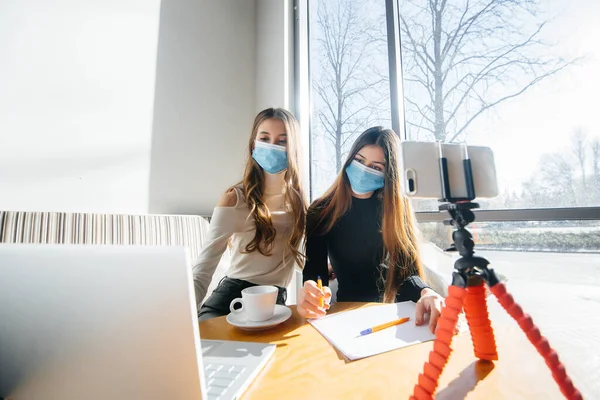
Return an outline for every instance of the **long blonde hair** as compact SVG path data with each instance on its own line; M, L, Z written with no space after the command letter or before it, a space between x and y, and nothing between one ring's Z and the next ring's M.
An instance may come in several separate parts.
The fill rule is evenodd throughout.
M251 242L246 245L245 252L257 251L264 256L270 256L276 235L276 231L273 225L270 211L263 200L265 185L264 171L252 157L252 153L260 124L269 119L276 119L281 121L285 126L287 137L287 151L288 165L284 178L284 191L285 203L292 215L292 230L287 242L287 249L294 259L298 266L303 266L303 255L299 250L300 244L304 234L307 204L302 185L302 179L299 166L301 158L301 150L299 134L299 125L296 119L289 111L279 108L269 108L260 112L255 118L248 146L248 157L242 182L243 192L245 201L255 222L255 235Z
M383 149L386 161L385 168L385 180L384 187L373 194L381 199L383 205L381 230L384 246L383 260L387 260L388 268L383 297L383 302L394 302L399 288L405 279L416 274L422 277L422 265L418 249L418 231L410 203L401 193L401 173L399 167L399 138L393 130L376 127L368 129L360 135L354 143L343 166L334 183L321 198L315 201L311 208L310 212L316 214L314 229L306 234L325 234L329 232L346 212L350 209L352 202L352 189L345 171L348 166L354 159L357 153L366 145L378 145Z

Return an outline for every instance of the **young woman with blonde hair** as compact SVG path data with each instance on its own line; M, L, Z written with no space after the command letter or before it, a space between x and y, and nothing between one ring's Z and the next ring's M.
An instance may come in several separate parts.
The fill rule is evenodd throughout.
M231 300L241 297L241 291L248 287L258 285L273 285L279 288L277 304L285 304L287 295L285 287L291 282L295 265L302 265L303 259L299 249L304 233L307 203L302 188L299 169L300 151L298 122L290 112L283 109L270 108L260 112L255 118L248 146L248 157L242 181L225 192L214 210L206 243L193 269L196 299L199 310L199 319L203 320L228 314ZM227 273L208 299L202 304L216 268L228 244L231 248L231 264Z
M306 239L306 262L303 272L304 288L299 292L298 312L308 318L317 318L325 315L331 294L328 284L328 259L338 282L337 301L378 302L398 302L411 300L417 303L415 322L420 326L425 320L425 313L430 314L429 322L430 328L434 332L444 300L423 282L421 262L418 249L418 232L409 201L401 193L401 173L399 167L399 138L392 130L375 127L367 130L357 138L342 169L334 183L324 195L310 206L307 216ZM319 276L323 281L324 290L319 290L315 282ZM319 304L322 298L326 300L322 308Z

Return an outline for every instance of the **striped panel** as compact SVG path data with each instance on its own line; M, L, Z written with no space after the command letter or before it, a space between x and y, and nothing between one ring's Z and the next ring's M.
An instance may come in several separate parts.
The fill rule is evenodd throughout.
M198 216L102 214L0 211L0 243L70 244L145 245L179 245L189 248L192 259L196 259L207 236L209 223L206 219Z

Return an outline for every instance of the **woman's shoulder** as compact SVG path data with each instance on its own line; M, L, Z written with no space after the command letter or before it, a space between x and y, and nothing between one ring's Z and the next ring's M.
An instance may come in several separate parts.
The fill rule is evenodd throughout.
M237 203L237 196L236 191L232 188L223 193L217 204L217 207L234 207Z
M307 210L307 217L314 218L320 216L321 214L324 210L325 206L325 202L321 199L317 199L310 204Z
M238 206L243 200L243 191L241 185L234 185L225 191L220 198L217 204L217 207L227 207L234 208Z
M327 219L325 215L324 215L327 203L322 199L318 199L313 201L308 208L306 215L306 224L307 234L311 234L313 233L320 232L323 226Z

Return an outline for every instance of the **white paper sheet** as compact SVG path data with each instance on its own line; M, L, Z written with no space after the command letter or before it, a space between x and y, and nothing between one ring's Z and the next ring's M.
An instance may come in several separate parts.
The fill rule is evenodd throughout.
M355 360L411 345L435 339L435 335L430 332L428 324L420 326L415 326L415 314L416 304L410 301L406 302L374 306L332 314L322 318L309 321L324 337L350 360ZM360 337L360 332L374 326L395 320L404 317L411 317L410 321Z

